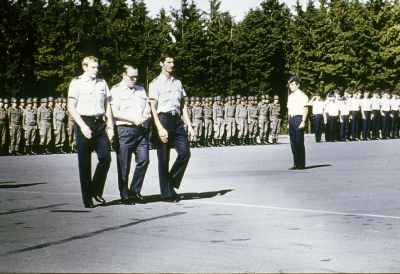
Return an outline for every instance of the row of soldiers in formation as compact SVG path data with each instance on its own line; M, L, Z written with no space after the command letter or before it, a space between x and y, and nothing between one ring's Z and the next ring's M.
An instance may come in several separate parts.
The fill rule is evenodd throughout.
M189 115L195 132L195 136L189 136L191 147L229 146L240 145L277 144L281 122L281 109L278 95L274 96L273 103L268 95L261 95L258 99L255 95L249 97L237 95L224 98L220 96L203 98L197 97L185 97L185 103L189 110ZM10 100L0 98L0 155L27 155L75 152L74 120L68 113L66 98L42 98L39 105L38 98L18 99L14 98Z
M229 146L240 145L265 145L269 143L276 144L279 136L281 121L281 107L279 101L279 96L275 95L272 102L269 95L253 96L245 96L237 95L224 98L220 96L212 97L185 97L185 104L187 105L192 126L194 130L194 136L189 136L191 147Z
M346 90L343 97L337 89L332 94L328 93L324 101L318 92L310 101L309 104L312 108L315 137L316 142L321 142L322 131L325 127L325 138L326 142L345 141L370 140L387 139L391 138L396 140L399 136L399 130L398 125L400 100L398 91L389 92L388 89L382 92L375 90L372 94L368 91L354 91Z
M39 105L38 98L33 98L21 99L18 101L15 97L10 100L0 98L0 155L28 155L42 153L40 154L64 153L67 148L71 152L75 152L74 123L72 117L68 114L66 98L57 98L55 101L53 97L46 98L42 98Z

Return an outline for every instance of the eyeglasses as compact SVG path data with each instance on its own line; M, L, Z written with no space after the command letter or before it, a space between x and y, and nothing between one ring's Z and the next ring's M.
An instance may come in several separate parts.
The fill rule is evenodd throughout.
M131 82L132 81L139 79L139 76L133 76L125 75L130 78Z

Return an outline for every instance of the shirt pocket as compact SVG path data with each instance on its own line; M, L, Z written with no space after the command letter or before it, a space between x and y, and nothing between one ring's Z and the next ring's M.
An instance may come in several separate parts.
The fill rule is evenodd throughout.
M171 89L163 89L165 90L160 90L159 95L159 101L168 101L172 99L172 93Z
M120 111L124 112L127 112L132 106L132 98L129 96L123 96L122 98L121 96Z

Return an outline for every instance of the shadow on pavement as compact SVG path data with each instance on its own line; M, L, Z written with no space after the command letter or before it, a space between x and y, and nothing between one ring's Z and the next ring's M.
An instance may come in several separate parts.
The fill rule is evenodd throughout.
M181 193L177 194L177 200L180 201L198 199L205 199L212 198L216 196L220 196L224 195L229 192L233 191L235 189L225 189L227 190L222 190L206 192L199 192ZM147 196L144 196L144 201L142 202L137 202L135 203L142 204L146 204L151 203L162 202L161 196L159 195L151 195ZM118 205L122 204L120 199L118 199L106 203L104 204L99 204L95 206L107 206Z
M315 165L311 166L307 166L303 169L310 169L324 167L333 166L330 164L324 164L322 165Z
M46 184L47 184L46 182L42 182L40 183L35 183L23 184L7 185L0 185L0 189L2 188L6 189L5 188L9 189L12 188L17 188L33 186L37 185ZM4 184L13 183L15 182L1 182L0 184Z

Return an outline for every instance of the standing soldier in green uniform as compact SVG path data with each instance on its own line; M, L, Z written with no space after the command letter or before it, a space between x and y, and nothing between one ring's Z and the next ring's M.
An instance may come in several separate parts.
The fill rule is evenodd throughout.
M205 146L207 147L211 147L212 145L212 135L213 119L212 121L213 115L213 111L212 100L210 104L210 100L209 98L205 98L205 105L203 109L205 121L204 119L204 134Z
M40 141L41 153L44 154L52 154L49 150L49 146L51 139L51 131L52 109L46 105L48 105L48 99L46 98L42 98L41 103L41 105L38 110L37 119L38 128L40 133Z
M55 145L56 153L59 154L61 153L64 154L67 153L63 151L63 147L65 143L66 137L66 111L62 106L62 98L57 98L56 102L56 106L53 111L53 122Z
M0 98L0 156L6 155L6 133L7 121L7 117L8 117L6 109L4 107L4 103L2 98Z
M184 96L184 103L189 110L190 106L190 98L186 96L185 98ZM185 122L184 120L184 128L187 133L188 133L188 126Z
M229 146L234 146L234 145L231 140L231 138L235 136L236 130L235 113L236 107L235 102L235 98L234 96L230 96L229 98L228 96L228 102L225 107L225 122L227 126L226 129L226 145Z
M192 116L191 120L193 129L195 134L193 140L193 146L191 146L195 148L198 147L198 148L202 147L199 143L200 139L202 135L203 121L203 109L201 105L200 97L196 97L195 102L195 104L192 109Z
M28 98L26 104L27 102L27 106L24 110L23 121L23 126L25 133L25 137L26 155L36 155L36 154L33 150L32 145L33 147L36 138L37 120L37 112L34 108L33 110L32 102L32 98Z
M241 102L241 104L236 107L235 117L236 125L237 123L239 145L245 145L244 139L247 134L248 128L248 113L246 103L244 97L242 97Z
M272 143L277 145L278 141L278 137L280 132L281 118L281 107L279 101L279 96L275 94L274 98L274 102L270 104L269 108L270 110L270 114L269 114L271 123L271 127Z
M216 98L216 102L213 107L213 111L214 131L214 140L215 146L223 146L222 141L222 137L224 134L224 123L225 125L224 118L224 104L223 104L221 96L217 96Z
M266 135L269 129L269 105L267 101L266 100L266 96L262 94L261 99L262 101L258 104L259 118L259 131L260 141L262 145L264 145L268 144L268 138L265 137L268 135Z
M249 97L248 115L249 133L249 143L252 145L258 145L256 138L257 134L258 116L258 109L256 100L254 96Z
M74 120L67 107L66 114L68 118L67 126L68 140L69 149L70 153L76 153L76 145L74 127Z
M17 107L17 99L12 97L11 102L11 106L8 110L8 114L10 125L9 125L11 141L10 148L10 152L13 156L18 155L23 155L19 153L19 152L21 140L21 129L23 114L21 107Z

